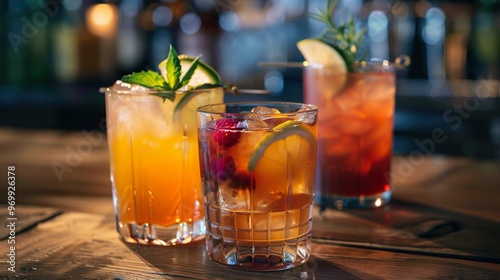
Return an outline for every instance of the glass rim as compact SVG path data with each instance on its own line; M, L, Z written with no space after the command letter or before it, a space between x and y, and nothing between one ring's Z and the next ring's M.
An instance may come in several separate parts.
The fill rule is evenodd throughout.
M209 92L215 89L222 89L225 87L222 85L211 88L202 89L178 90L174 91L170 90L159 90L142 87L146 90L137 91L133 93L132 92L131 88L127 88L113 89L113 87L116 83L120 82L120 84L125 82L117 80L114 85L106 87L99 88L99 92L104 94L105 93L110 93L120 95L134 96L159 95L163 93L168 93L173 92L176 94L182 94L190 92ZM124 83L133 86L139 86L141 85L134 84Z
M296 102L280 101L241 101L239 102L230 102L210 104L204 105L197 108L197 113L208 114L220 115L227 114L227 112L222 110L229 106L232 107L241 107L245 106L250 107L263 106L267 107L274 108L282 106L296 106L297 110L293 112L270 113L266 114L257 114L263 117L267 116L286 115L293 115L311 112L318 112L318 107L313 104ZM235 117L240 117L245 116L245 114L236 113ZM207 108L214 108L216 107L222 108L219 110L210 110ZM249 113L248 115L257 115L255 114ZM302 109L300 112L297 111Z
M388 73L397 72L395 71L402 68L398 65L384 60L385 61L356 62L347 67L355 70L353 71L346 70L345 74L352 74L375 73ZM311 69L318 70L334 70L338 69L338 66L330 65L325 65L318 63L308 63L302 68L305 70Z
M374 65L376 66L381 64L383 65L387 65L396 69L406 69L411 63L411 59L407 54L402 54L397 57L393 62L386 60L378 59L374 58L368 61L358 61L346 66L361 65ZM319 68L329 68L332 66L326 66L319 63L310 63L307 61L300 62L258 62L259 67L269 67L273 68L277 67L282 68L300 68L304 69Z
M352 72L350 71L346 72L349 74L356 74L365 73L365 71L375 71L380 73L385 72L396 72L396 70L402 70L407 68L411 63L411 58L407 55L400 55L392 62L388 60L382 59L372 59L368 61L357 61L353 63L346 66L356 70ZM337 67L335 66L323 65L319 63L309 63L306 61L303 66L304 69L333 69Z

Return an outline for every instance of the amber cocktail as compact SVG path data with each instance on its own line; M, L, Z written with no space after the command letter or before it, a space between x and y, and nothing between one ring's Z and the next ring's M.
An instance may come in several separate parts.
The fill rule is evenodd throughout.
M316 106L294 103L234 103L203 106L198 109L198 122L201 171L207 222L206 246L209 257L215 261L224 264L252 270L277 270L290 268L306 261L311 254L311 234L317 139L317 110Z

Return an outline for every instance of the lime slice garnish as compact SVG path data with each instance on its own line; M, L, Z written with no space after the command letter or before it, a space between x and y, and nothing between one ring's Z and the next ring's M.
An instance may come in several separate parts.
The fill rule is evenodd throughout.
M348 71L346 61L339 50L333 46L326 43L322 41L317 39L312 39L311 38L302 40L297 43L297 47L306 60L310 64L317 64L327 66L332 69L336 69L336 72L341 73L347 73Z
M334 46L326 43L318 39L305 39L298 42L297 46L309 64L313 66L311 70L312 75L316 84L320 81L328 80L329 87L323 89L323 93L327 98L331 98L339 92L343 88L346 83L348 70L346 60L341 50ZM328 68L324 69L314 67L314 65L321 65Z
M206 83L213 84L221 84L221 79L218 73L211 67L203 62L199 61L198 66L189 83L187 87L195 87ZM174 114L179 111L192 99L199 93L204 91L190 91L182 95L178 102L175 106L174 110ZM182 69L189 69L189 67L195 58L183 55L180 55L179 57L181 64Z
M206 83L219 84L221 83L221 78L217 72L212 67L207 64L202 62L203 61L198 61L198 66L195 72L192 76L190 80L188 85L191 87L195 87ZM190 56L184 55L179 55L178 57L181 63L182 71L183 76L195 58ZM167 75L166 74L166 68L165 68L167 60L163 60L158 66L162 76L166 79Z
M195 71L186 87L186 90L205 84L221 84L221 77L212 67L205 63L198 61L198 66ZM206 91L188 91L183 94L178 96L178 100L175 105L174 110L174 119L179 119L178 116L187 103L195 97L198 93ZM182 70L182 74L183 76L195 59L195 58L190 56L184 55L179 55L178 57L180 61ZM167 74L165 68L167 60L163 60L158 66L162 76L165 78Z
M302 153L309 153L313 151L312 147L316 146L316 137L302 122L289 120L275 127L272 132L263 137L256 145L249 159L247 167L248 171L253 171L260 162L265 161L272 161L274 165L279 160L290 161L282 154L286 150L286 155L292 157L292 163L293 161L293 157L297 157L297 161L300 162ZM282 165L286 165L285 161Z
M190 80L189 85L197 86L206 83L220 84L222 81L220 75L216 71L216 70L209 65L201 61L200 60L196 71ZM179 55L178 58L180 59L182 68L187 70L189 66L194 60L196 58L186 55Z

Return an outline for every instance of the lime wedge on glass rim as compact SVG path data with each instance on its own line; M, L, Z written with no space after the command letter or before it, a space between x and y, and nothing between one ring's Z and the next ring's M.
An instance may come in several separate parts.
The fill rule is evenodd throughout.
M308 67L318 68L317 75L327 77L328 79L333 78L329 86L329 90L325 91L325 94L327 99L331 98L333 94L337 93L346 84L348 71L349 73L347 60L343 52L337 47L324 42L318 39L310 38L302 40L297 43L297 47L304 57L306 59ZM316 72L316 69L312 70Z
M203 84L221 84L221 78L219 74L212 67L205 63L198 61L198 65L189 82L185 89L193 88ZM188 91L180 96L180 97L174 108L174 118L189 101L199 93L204 91ZM184 75L191 65L195 58L190 56L184 55L178 55L181 65L182 71L181 75ZM167 60L163 60L158 66L162 76L165 80L167 75L166 70L166 64Z
M275 127L272 132L263 137L256 145L249 159L247 167L247 171L253 171L260 162L268 160L274 162L278 161L281 159L288 160L281 155L284 148L288 155L293 157L302 158L297 154L305 152L309 153L310 151L309 147L315 146L316 137L302 122L289 120ZM309 145L305 149L305 144ZM281 143L278 141L284 141ZM286 162L283 163L285 166Z
M348 73L348 67L345 59L341 51L332 45L326 43L318 39L309 38L301 40L297 43L297 47L308 63L308 65L312 64L321 65L330 69L331 69L337 73Z

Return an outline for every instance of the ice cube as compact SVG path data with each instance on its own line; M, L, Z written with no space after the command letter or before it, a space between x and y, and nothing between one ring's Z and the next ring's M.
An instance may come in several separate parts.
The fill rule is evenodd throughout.
M280 112L278 109L265 107L266 106L255 106L251 111L252 113L257 114L280 114Z
M364 87L365 91L363 92L365 100L369 100L378 103L382 103L382 104L390 102L393 98L395 91L395 84L393 76L390 75L386 77L382 76L373 77L373 79L369 79L365 88Z
M315 125L317 121L317 111L312 111L305 109L299 109L297 112L299 113L295 118L296 121L299 121L309 125Z
M267 129L269 128L268 124L264 121L259 119L247 119L243 121L238 123L237 127L240 128L242 128L248 130L260 130Z
M355 150L357 150L357 143L353 142L353 138L349 136L341 136L341 137L331 139L330 138L329 145L325 145L326 153L327 154L333 156L341 156L349 154L354 153Z
M333 102L336 108L342 112L351 112L354 110L362 110L363 102L363 95L362 93L364 89L362 82L358 82L344 90L341 94L336 97Z
M250 119L260 121L258 122L251 122L249 129L272 129L277 125L289 119L289 118L282 114L278 109L265 107L266 106L255 106L251 111ZM271 117L268 115L277 115Z
M229 187L229 180L227 181L219 181L219 200L221 208L231 210L250 210L249 203L250 198L247 189L236 189Z
M215 193L212 191L210 191L206 196L206 203L209 205L215 205L217 204L216 199Z
M333 127L343 135L362 136L366 134L371 128L373 124L365 118L354 115L350 116L347 114L343 115L345 116L337 117L331 125Z
M283 207L284 205L284 201L285 197L283 193L284 192L270 192L262 199L255 202L254 203L254 210L263 211L269 211L278 209Z
M116 121L119 123L124 124L130 123L133 119L133 117L130 108L125 105L121 104L117 104L114 109L114 113L116 117Z
M293 119L285 115L280 115L272 118L267 118L263 120L267 123L267 124L270 129L271 127L271 129L284 122Z

